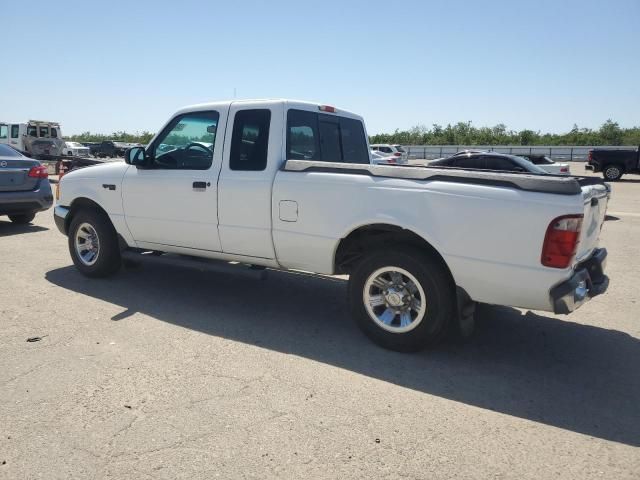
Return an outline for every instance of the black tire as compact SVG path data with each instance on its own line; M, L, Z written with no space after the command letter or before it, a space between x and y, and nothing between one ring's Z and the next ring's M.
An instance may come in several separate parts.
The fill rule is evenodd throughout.
M387 349L403 352L412 352L421 350L438 342L446 332L449 322L455 319L456 305L455 285L446 267L429 253L409 246L399 246L397 251L377 250L365 256L355 267L350 276L348 291L351 314L364 333L377 344ZM422 316L416 315L414 321L418 323L411 330L400 333L385 330L370 315L365 304L365 288L369 289L366 282L373 273L384 267L398 267L410 273L417 281L424 292L426 299L426 310ZM394 317L394 322L399 321L399 317ZM382 310L388 306L380 306Z
M23 214L19 214L9 215L9 218L13 223L18 224L27 224L31 222L32 222L35 217L35 213L25 213Z
M615 181L619 180L622 176L624 172L622 168L616 165L606 165L603 170L603 176L605 180L610 181Z
M91 277L105 277L113 274L120 269L122 262L117 235L116 231L108 217L103 213L96 210L86 209L76 213L72 219L68 235L68 245L70 254L77 269L86 276ZM85 223L90 225L94 230L97 235L99 246L97 257L91 265L86 264L80 257L76 249L76 235L79 228Z

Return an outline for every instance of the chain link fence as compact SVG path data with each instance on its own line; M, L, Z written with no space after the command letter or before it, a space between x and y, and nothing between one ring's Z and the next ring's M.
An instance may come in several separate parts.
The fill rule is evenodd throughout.
M429 160L440 158L447 157L463 150L479 150L516 155L523 154L543 154L557 161L577 161L582 162L587 160L589 150L595 148L616 148L633 150L638 147L570 146L531 146L487 145L417 145L415 146L402 146L407 152L410 159L424 159Z

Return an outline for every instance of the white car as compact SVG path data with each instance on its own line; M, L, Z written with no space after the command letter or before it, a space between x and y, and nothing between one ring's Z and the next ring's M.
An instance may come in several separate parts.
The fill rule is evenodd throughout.
M380 152L380 153L394 156L398 158L397 164L408 164L408 155L401 145L383 144L374 144L370 146L371 150Z
M570 165L567 163L560 163L556 162L547 156L543 154L515 154L524 158L546 171L547 173L561 175L570 175Z
M371 157L371 164L377 165L381 164L388 165L398 165L398 157L391 155L382 153L382 152L372 150L370 153Z
M370 164L366 130L361 116L330 106L290 100L255 100L208 103L184 108L173 115L148 146L129 149L124 162L111 162L72 171L62 178L54 218L57 226L68 238L69 254L78 271L89 277L103 277L117 272L126 256L142 262L183 262L207 266L215 259L283 270L299 270L328 275L348 275L349 311L365 334L383 347L401 351L414 351L436 342L450 329L466 337L473 329L475 301L566 314L607 289L608 279L604 272L607 251L597 245L608 201L605 183L592 177L566 177L448 168L404 168ZM286 302L292 292L283 291L269 302ZM176 143L182 147L163 152L159 146ZM328 315L333 314L334 299L326 297ZM246 300L252 301L251 291L256 285L247 285ZM211 305L215 305L217 292L212 288Z
M90 149L78 142L66 141L63 150L63 155L71 156L88 157L90 153Z

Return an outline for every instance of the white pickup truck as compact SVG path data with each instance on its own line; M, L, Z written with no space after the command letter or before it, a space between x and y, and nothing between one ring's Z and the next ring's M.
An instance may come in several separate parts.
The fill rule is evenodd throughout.
M83 168L65 175L60 184L60 196L54 215L59 229L68 237L69 250L75 266L86 276L105 276L118 271L124 254L171 259L196 257L239 262L262 268L299 270L324 274L349 274L350 311L364 332L382 347L403 351L417 350L440 339L446 330L468 335L472 329L475 301L567 314L608 287L608 279L604 273L606 250L597 245L607 206L607 189L599 179L424 167L370 165L367 135L362 117L333 107L285 99L210 103L188 107L177 112L147 146L129 149L124 162Z

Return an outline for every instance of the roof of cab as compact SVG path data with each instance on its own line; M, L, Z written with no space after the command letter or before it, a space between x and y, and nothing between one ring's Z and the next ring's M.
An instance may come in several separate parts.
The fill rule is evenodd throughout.
M292 108L313 111L319 111L320 106L329 105L324 103L297 100L278 98L268 98L264 99L255 99L229 100L204 103L186 106L177 111L176 114L181 114L196 111L201 111L219 108L227 108L234 104L249 105L263 106L271 104L284 104L286 108ZM361 116L346 110L336 108L335 114L348 117L355 118L362 120Z

